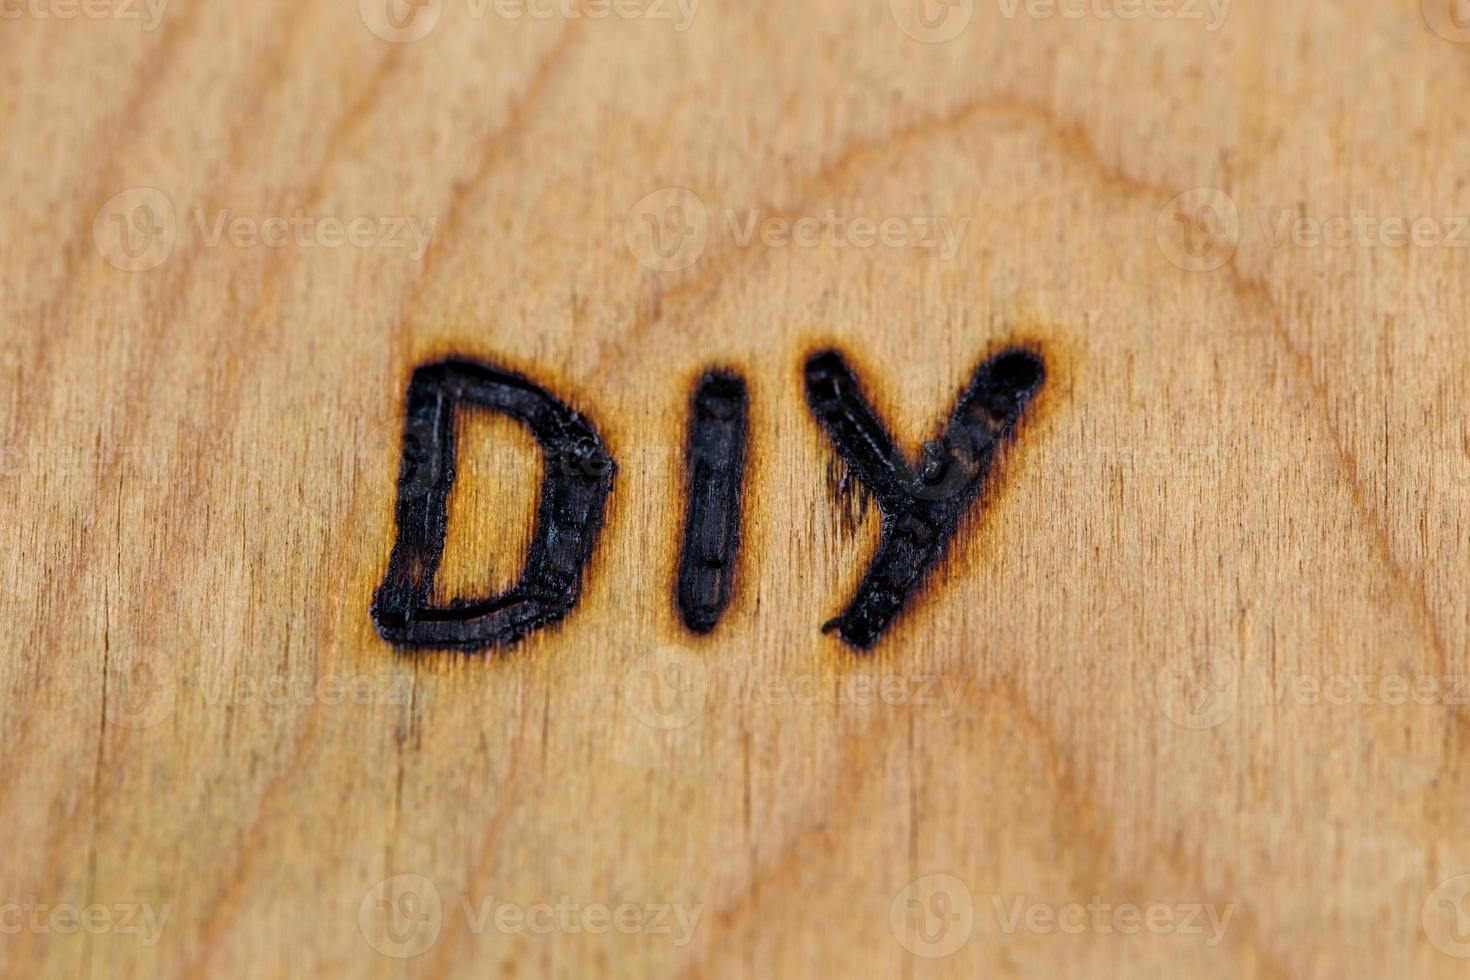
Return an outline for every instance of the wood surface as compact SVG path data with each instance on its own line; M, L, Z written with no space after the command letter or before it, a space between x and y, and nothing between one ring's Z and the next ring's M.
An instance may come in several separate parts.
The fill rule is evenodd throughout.
M1221 23L1089 4L1077 19L991 0L925 8L942 41L903 2L704 0L691 17L513 17L460 0L418 11L434 29L412 42L387 41L373 4L174 0L154 25L117 16L39 17L66 0L27 0L1 23L0 560L0 975L19 977L1464 977L1470 946L1470 644L1470 348L1467 249L1470 49L1436 0L1235 0ZM504 652L399 654L376 635L368 608L392 547L403 392L414 366L454 353L523 372L594 421L620 466L580 604L565 621ZM801 362L822 345L843 350L892 432L915 454L985 355L1019 342L1045 353L1048 383L939 569L873 652L859 655L819 629L848 600L877 541L877 511L844 475L802 395ZM674 607L689 396L711 367L744 375L752 409L742 545L732 604L708 637L685 632ZM445 600L508 587L529 542L540 465L531 436L507 418L469 417L438 589ZM940 218L965 229L956 249L740 241L750 211L769 217ZM231 216L433 221L428 249L212 239L223 210ZM1358 214L1432 220L1446 241L1392 245L1357 228L1326 244L1279 227ZM1178 928L1046 928L1068 903L1168 908ZM645 214L659 220L703 215L703 250L651 260ZM489 906L578 905L546 932L477 917ZM1187 905L1228 915L1221 935L1181 927ZM628 903L643 917L622 933L585 910ZM688 931L651 922L656 905L699 913Z

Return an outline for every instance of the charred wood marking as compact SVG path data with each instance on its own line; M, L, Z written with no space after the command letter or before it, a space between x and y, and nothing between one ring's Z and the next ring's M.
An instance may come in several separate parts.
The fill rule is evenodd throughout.
M1029 350L1012 348L981 364L955 407L940 438L927 444L916 470L898 448L864 396L857 379L838 351L826 350L811 356L804 367L807 403L849 468L872 494L881 512L880 544L853 597L841 614L823 626L860 651L872 647L920 586L954 536L960 519L979 495L999 444L1011 438L1025 409L1046 380L1044 359Z
M370 608L380 636L401 647L476 649L507 645L565 616L579 599L582 574L602 522L616 467L592 423L525 377L464 359L451 359L418 367L408 385L402 461L397 487L397 536L385 578ZM528 427L542 450L546 465L532 541L520 579L503 594L479 600L456 599L447 607L430 606L429 596L444 550L447 528L447 501L455 479L455 418L461 402L510 416Z
M742 485L748 433L748 395L745 380L733 374L713 372L704 374L692 398L686 461L687 478L687 507L676 594L681 619L692 632L705 633L712 631L731 598L740 537Z

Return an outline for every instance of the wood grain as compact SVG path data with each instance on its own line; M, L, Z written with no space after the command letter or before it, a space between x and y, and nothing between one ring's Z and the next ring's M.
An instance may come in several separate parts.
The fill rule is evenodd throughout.
M924 8L948 39L929 44L904 3L704 1L691 17L514 16L462 0L418 11L433 30L408 44L384 40L374 4L175 0L158 20L54 15L62 0L27 0L0 28L5 176L0 193L0 562L8 570L0 597L0 974L19 977L1462 977L1470 948L1470 684L1470 459L1467 255L1470 54L1438 0L1234 0L1221 23L1089 3L1076 18L991 0ZM524 372L595 421L620 467L580 605L563 623L491 656L398 654L376 636L367 609L389 559L404 386L415 365L453 352ZM869 657L819 630L850 596L876 543L877 515L843 476L802 395L800 365L821 344L843 350L890 429L916 453L983 356L1021 342L1045 351L1048 383L936 575ZM742 545L733 601L710 636L686 633L674 607L689 391L709 368L739 371L749 382L751 422ZM479 595L510 583L527 546L538 464L530 437L506 420L480 419L464 431L442 595ZM275 247L211 239L220 211L260 226L271 217L434 223L426 249L300 240ZM740 241L753 211L765 218L944 219L958 246ZM643 220L673 202L704 222L703 247L683 269L648 259ZM1394 245L1350 222L1430 218L1440 240ZM1193 257L1182 246L1235 208L1240 232ZM1278 231L1301 217L1337 222L1335 243ZM1127 903L1174 919L1125 933Z

